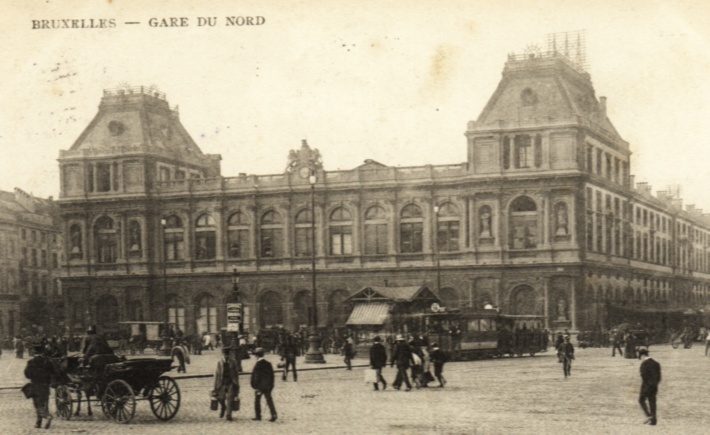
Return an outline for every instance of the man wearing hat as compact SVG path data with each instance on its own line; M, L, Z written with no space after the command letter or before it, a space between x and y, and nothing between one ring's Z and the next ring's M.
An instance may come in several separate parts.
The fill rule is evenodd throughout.
M403 381L407 387L406 391L411 391L411 385L407 374L407 370L410 366L411 354L411 350L402 335L398 334L396 337L395 349L392 358L391 365L397 365L397 375L393 383L393 387L399 390Z
M239 383L238 379L239 373L239 364L232 356L232 346L223 346L222 351L223 355L222 359L218 362L214 377L214 386L212 396L216 398L220 405L220 418L226 417L226 421L232 421L232 413L239 409L234 409L235 399L237 399L239 394Z
M49 429L53 417L49 412L48 405L50 393L50 387L51 379L55 372L54 366L44 353L45 349L44 345L40 344L33 344L34 357L28 361L27 365L24 372L25 377L29 379L31 384L31 395L37 418L35 428L41 428L42 424L42 418L46 419L46 424L45 428Z
M261 420L261 396L265 397L267 405L269 408L271 415L270 421L273 422L277 420L277 414L271 393L274 387L274 372L272 364L264 358L264 349L259 347L254 350L253 354L257 357L257 361L253 369L251 379L251 385L255 392L255 400L254 404L255 410L255 416L252 420Z
M387 356L385 348L382 344L380 336L376 336L373 340L374 343L370 349L370 365L372 369L376 371L376 381L374 384L374 390L379 390L379 383L383 383L383 390L386 390L387 384L382 375L382 368L386 366L387 362Z
M657 425L656 404L656 397L658 390L658 386L661 380L661 368L660 364L650 357L647 349L640 349L638 353L642 361L640 368L640 372L642 379L642 384L639 397L639 403L647 417L644 424ZM648 400L648 407L645 405Z
M87 332L86 343L84 348L83 355L86 361L89 361L92 356L99 355L114 354L105 338L101 335L96 333L96 326L93 325L88 327Z

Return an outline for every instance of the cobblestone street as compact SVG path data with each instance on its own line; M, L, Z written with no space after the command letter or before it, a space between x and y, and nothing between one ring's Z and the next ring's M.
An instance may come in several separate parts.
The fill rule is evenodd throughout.
M637 403L640 380L637 360L610 357L610 349L578 349L571 378L564 380L560 366L550 352L532 357L446 364L445 371L448 383L445 389L431 388L406 392L389 389L377 392L363 382L363 369L356 366L351 372L339 367L342 358L329 354L326 369L301 371L298 383L281 381L278 372L274 398L279 415L278 422L253 421L253 394L246 375L240 379L242 390L242 409L231 424L219 419L217 413L209 411L209 395L212 379L207 377L177 380L182 392L182 403L175 419L166 423L158 421L153 415L147 402L137 402L135 420L123 426L107 421L96 402L93 417L81 416L68 421L55 419L51 431L57 433L126 433L147 434L220 433L229 426L250 433L462 433L492 434L505 433L537 434L544 433L702 433L708 416L699 402L704 382L698 376L709 362L700 346L685 350L663 346L651 347L651 353L664 367L659 396L659 423L655 428L643 425L643 415ZM34 412L30 401L24 400L17 389L2 389L0 393L0 432L5 433L33 433ZM25 360L17 360L6 353L0 361L3 387L21 385ZM210 374L219 354L211 352L194 358L188 369L188 375ZM395 369L387 368L384 375L390 383L395 375ZM364 364L365 360L356 360L355 364ZM250 371L252 361L244 367ZM278 358L268 356L275 363Z

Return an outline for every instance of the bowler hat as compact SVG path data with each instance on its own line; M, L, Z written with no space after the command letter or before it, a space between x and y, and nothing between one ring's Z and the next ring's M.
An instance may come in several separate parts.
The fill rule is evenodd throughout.
M35 353L42 353L45 351L45 347L43 344L39 343L36 343L32 345L32 348Z
M381 340L382 339L378 336L375 336L373 339L374 342L380 342Z
M259 356L263 356L265 352L265 351L262 347L258 347L254 349L253 354Z
M95 334L96 332L96 326L94 325L92 325L88 327L86 332L88 333L86 334Z
M639 358L644 355L647 356L649 355L649 351L647 349L643 348L639 350L638 353Z

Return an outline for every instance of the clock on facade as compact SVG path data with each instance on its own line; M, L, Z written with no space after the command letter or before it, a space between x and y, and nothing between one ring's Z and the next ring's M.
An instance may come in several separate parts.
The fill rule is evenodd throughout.
M308 178L311 173L311 171L309 167L304 167L306 166L299 168L299 173L300 177L305 179Z

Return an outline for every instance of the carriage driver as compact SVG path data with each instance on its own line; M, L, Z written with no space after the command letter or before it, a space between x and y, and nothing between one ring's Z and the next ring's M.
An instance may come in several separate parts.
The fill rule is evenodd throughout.
M96 325L90 325L87 330L87 337L83 352L83 360L84 366L88 366L98 370L103 368L98 366L105 366L106 362L102 364L93 357L99 355L114 355L113 351L106 340L102 335L96 333Z

